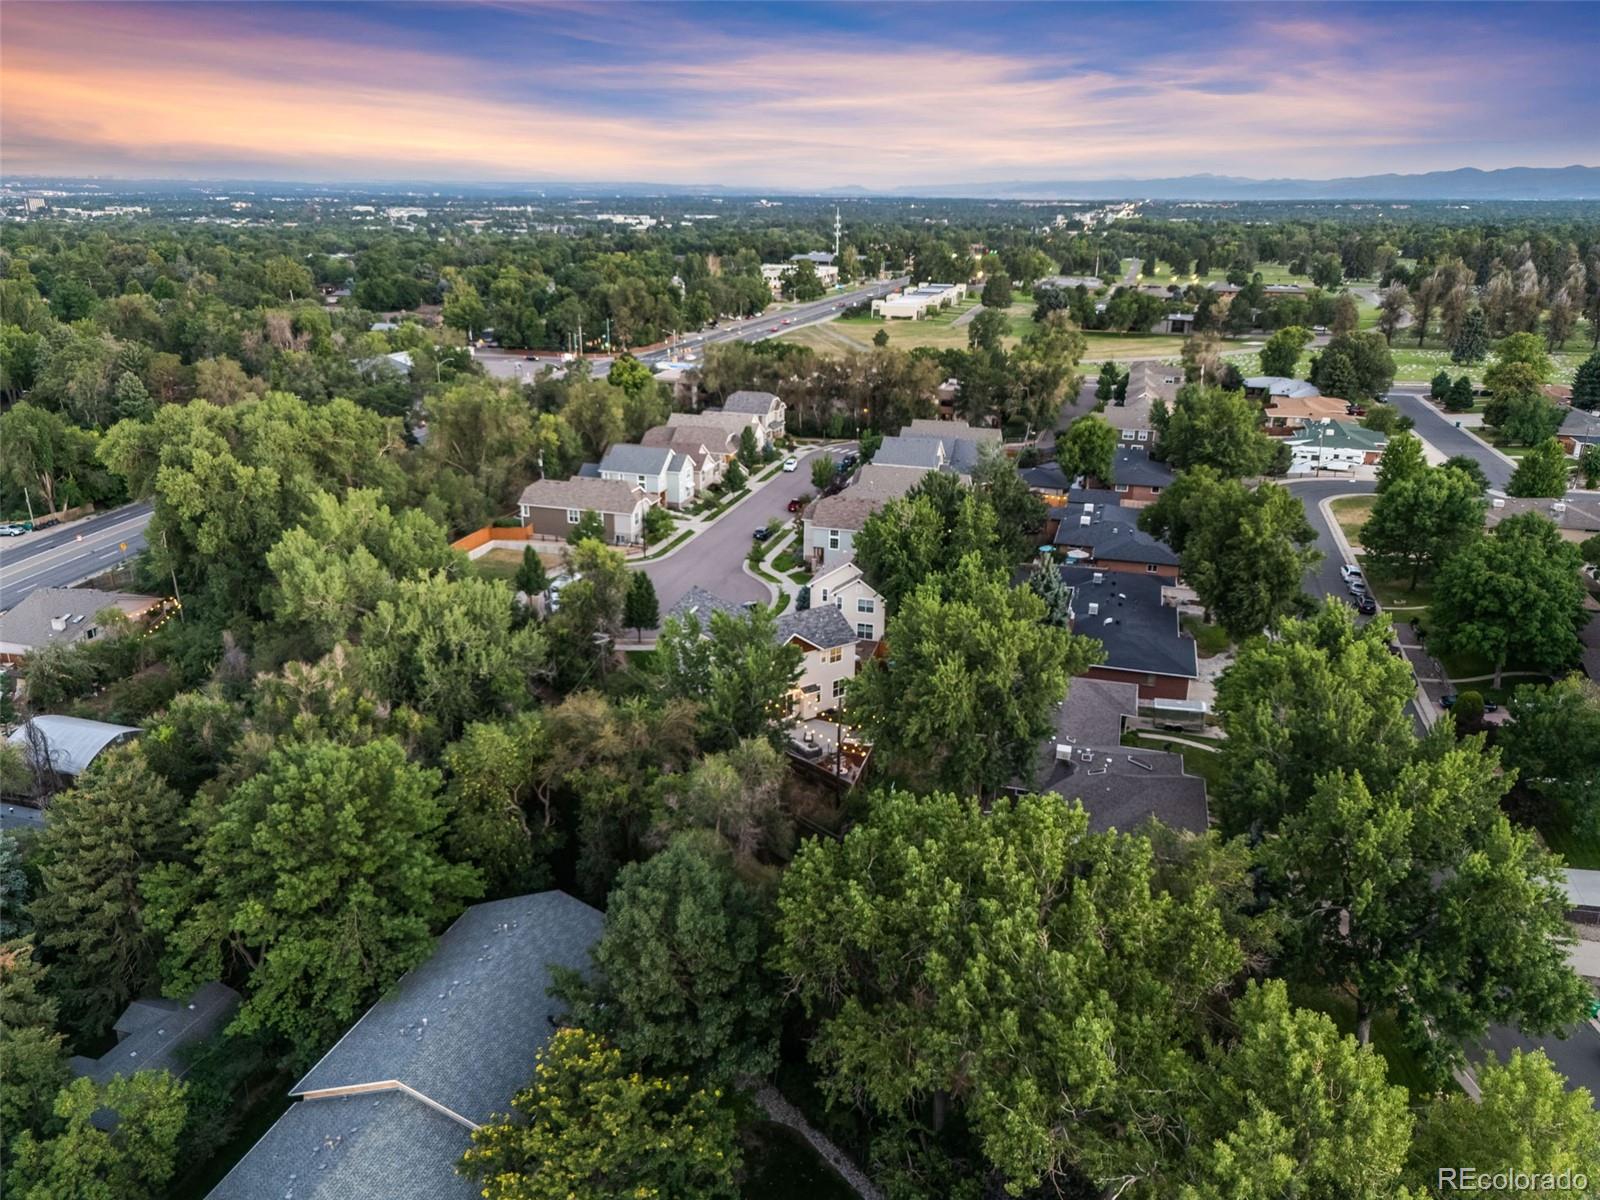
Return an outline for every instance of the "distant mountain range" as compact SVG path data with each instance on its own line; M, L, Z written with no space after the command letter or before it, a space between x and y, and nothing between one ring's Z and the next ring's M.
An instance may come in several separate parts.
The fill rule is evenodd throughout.
M1387 174L1318 180L1292 179L1256 179L1206 174L1154 179L1117 179L1037 182L1027 181L932 185L892 189L891 195L906 196L1036 199L1303 200L1575 200L1600 199L1600 167L1574 165L1556 168L1516 167L1492 170L1470 168L1414 174ZM857 189L840 189L840 194L857 193Z
M1488 170L1469 168L1413 174L1385 174L1318 180L1284 178L1260 180L1244 177L1206 174L1149 179L1121 178L1091 180L1001 181L915 185L880 189L852 185L809 190L714 184L673 184L638 181L439 181L329 182L253 180L177 180L8 178L0 183L12 187L75 185L124 195L136 188L153 194L205 189L271 188L291 193L347 194L362 191L391 195L542 195L548 197L745 197L818 196L848 198L956 198L1081 201L1120 200L1223 201L1409 201L1600 200L1600 166L1574 165L1555 168L1516 167Z

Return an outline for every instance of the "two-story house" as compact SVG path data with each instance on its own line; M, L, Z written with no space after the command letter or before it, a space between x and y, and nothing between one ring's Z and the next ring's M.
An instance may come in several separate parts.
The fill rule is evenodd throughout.
M776 395L769 392L749 390L740 390L729 394L721 408L722 412L756 416L761 420L770 439L777 439L785 433L787 404Z
M866 581L859 567L850 561L815 575L809 585L810 607L833 606L839 610L854 627L858 641L872 643L882 641L886 622L885 601Z
M837 709L843 700L848 681L856 673L856 631L839 608L828 606L787 613L779 618L777 636L779 641L797 646L803 652L800 673L789 694L790 711L796 720L810 720L825 711Z
M717 428L725 431L730 437L732 449L728 452L737 453L744 428L750 428L754 433L758 450L763 448L771 441L765 421L757 414L708 409L698 413L673 413L668 417L667 426L672 427L695 428L699 437L701 427Z
M681 495L684 487L681 477L684 473L686 464L668 447L653 447L635 444L622 443L611 445L598 465L599 478L630 483L640 488L656 504L668 504L669 475L677 474L675 491ZM674 457L680 459L675 473L673 467Z
M544 479L529 484L519 497L519 516L522 524L541 536L564 540L587 512L593 511L602 518L605 540L609 543L626 545L642 543L645 514L652 500L635 484L613 479L575 477L567 480Z

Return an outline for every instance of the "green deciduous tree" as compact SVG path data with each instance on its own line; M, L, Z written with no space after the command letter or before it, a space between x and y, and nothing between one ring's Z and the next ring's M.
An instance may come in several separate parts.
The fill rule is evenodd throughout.
M604 520L598 512L593 510L585 510L580 516L579 520L569 531L566 539L569 545L576 546L585 541L604 542L606 538Z
M460 739L445 750L443 760L449 781L444 793L445 824L441 846L450 862L472 865L482 874L486 898L522 895L550 885L550 872L547 859L556 839L555 816L546 790L540 787L541 769L548 757L549 737L538 713L522 713L502 722L482 722L468 726Z
M1518 463L1507 486L1508 495L1522 497L1561 497L1566 493L1570 479L1571 467L1560 442L1555 437L1548 437L1534 446Z
M1119 432L1101 417L1091 414L1075 420L1056 440L1055 451L1056 460L1069 480L1082 476L1093 476L1105 483L1110 483L1115 455L1119 440Z
M1260 364L1263 375L1293 378L1302 352L1312 341L1312 332L1300 325L1289 325L1275 331L1267 340L1260 352Z
M1549 685L1522 685L1516 689L1509 706L1511 720L1500 727L1497 742L1508 768L1517 770L1517 788L1549 804L1558 820L1574 829L1600 832L1600 685L1574 674Z
M1141 528L1166 541L1181 557L1185 576L1208 611L1237 640L1263 631L1281 615L1299 606L1304 572L1315 560L1314 536L1298 500L1285 489L1268 483L1249 490L1237 480L1223 479L1207 466L1185 471L1138 520Z
M116 1077L102 1086L87 1078L78 1078L56 1095L53 1113L62 1128L44 1140L25 1130L12 1142L6 1179L8 1196L23 1200L153 1200L164 1195L178 1165L179 1141L187 1118L186 1087L165 1071L157 1070ZM92 1117L103 1108L116 1113L115 1125L108 1131L96 1126Z
M1186 386L1178 395L1160 431L1158 454L1174 467L1185 470L1200 466L1213 467L1222 477L1235 478L1260 474L1272 463L1276 445L1260 430L1261 414L1259 406L1239 392L1229 392L1217 387Z
M981 302L986 308L1003 309L1010 305L1012 298L1012 284L1010 279L1002 270L991 274L984 283L981 294Z
M1544 340L1534 333L1520 332L1511 334L1497 343L1494 349L1494 362L1484 371L1484 385L1489 392L1496 394L1512 390L1523 373L1514 369L1520 365L1528 367L1528 373L1536 383L1548 383L1553 367Z
M248 971L245 1002L230 1029L240 1033L268 1031L287 1040L298 1063L315 1058L388 985L431 953L434 933L482 889L474 868L447 863L440 850L445 818L437 772L411 765L396 742L382 739L357 746L290 742L270 752L258 772L231 790L198 840L195 867L161 867L143 884L149 921L165 936L163 973L170 988L183 991L242 967Z
M1383 333L1352 333L1336 334L1315 360L1310 380L1325 394L1352 400L1370 401L1382 397L1394 380L1395 363Z
M1562 539L1554 524L1538 513L1529 513L1506 519L1488 536L1474 541L1446 562L1435 581L1429 642L1447 653L1476 655L1493 666L1495 688L1507 663L1513 661L1535 670L1558 671L1575 663L1582 649L1576 633L1587 619L1577 573L1581 558L1575 545Z
M533 680L544 668L546 653L545 635L537 626L518 626L513 595L503 583L471 576L453 579L439 571L397 583L392 598L381 599L361 624L358 660L363 678L380 697L392 703L409 705L436 721L447 738L455 735L469 721L504 712L526 701Z
M833 483L836 473L836 463L832 455L828 453L821 453L812 458L811 462L810 473L813 485L819 492Z
M879 763L900 779L968 794L994 795L1014 778L1030 776L1036 747L1049 728L1053 708L1065 694L1068 680L1102 658L1095 642L1044 622L1044 604L1032 590L1011 587L1004 573L988 570L977 556L968 556L918 585L892 612L886 637L895 649L891 660L875 664L851 683L848 707L875 746Z
M968 324L968 344L970 349L994 352L1000 350L1005 337L1010 334L1010 319L1002 309L984 307Z
M666 620L658 642L657 655L666 695L696 702L700 707L701 742L708 749L726 749L747 738L779 739L785 724L788 694L799 674L802 653L796 645L778 642L776 616L760 605L741 617L713 610L705 623L694 613Z
M999 799L988 812L965 797L888 792L873 799L870 817L839 841L810 840L781 881L776 961L818 1028L810 1050L828 1096L937 1130L958 1114L1003 1182L1017 1195L1043 1182L1060 1185L1075 1167L1100 1185L1152 1174L1172 1147L1151 1115L1151 1088L1170 1096L1189 1087L1191 1066L1173 1048L1198 1034L1201 1009L1243 963L1238 945L1225 931L1211 885L1194 883L1188 895L1162 889L1155 879L1150 844L1142 838L1089 834L1082 809L1054 795Z
M1442 468L1459 471L1471 480L1481 493L1488 491L1489 481L1480 462L1470 454L1453 455L1442 464Z
M1310 797L1313 779L1333 771L1362 772L1370 785L1382 790L1410 758L1416 741L1405 706L1415 693L1415 679L1408 663L1387 653L1392 629L1382 617L1359 627L1349 606L1330 600L1310 618L1281 620L1274 640L1248 643L1218 684L1216 707L1229 734L1221 755L1223 781L1211 798L1224 830L1273 829Z
M1594 1179L1600 1172L1600 1118L1588 1089L1567 1089L1566 1082L1543 1053L1514 1050L1505 1064L1491 1058L1476 1069L1481 1096L1475 1099L1459 1093L1437 1098L1423 1112L1411 1153L1411 1177L1419 1188L1437 1186L1440 1165L1472 1166L1486 1177L1505 1170L1559 1176L1568 1171ZM1537 1186L1533 1191L1500 1192L1504 1195L1532 1196L1539 1192Z
M735 876L721 846L699 834L679 834L656 857L622 869L608 899L604 933L592 950L593 972L589 982L571 970L559 974L557 992L572 1005L572 1022L605 1037L619 1048L627 1064L654 1075L681 1073L727 1085L743 1075L762 1077L775 1066L778 996L763 964L763 918L755 894Z
M0 467L6 480L19 491L27 489L39 516L53 512L110 489L96 481L96 436L69 424L58 414L24 401L0 414L0 444L6 448Z
M1481 535L1486 502L1477 482L1452 467L1425 468L1421 472L1390 479L1381 489L1370 517L1360 532L1361 544L1375 562L1393 573L1409 572L1410 586L1414 589L1422 573L1435 571L1453 554Z
M136 747L101 755L70 789L53 799L50 821L40 836L41 888L32 908L38 944L52 962L51 982L70 1026L92 1038L103 1032L127 1004L155 982L157 943L147 922L147 906L140 893L142 881L161 864L173 861L182 854L184 802L148 765Z
M1429 469L1421 440L1409 432L1402 432L1394 435L1385 448L1378 465L1376 490L1381 494L1392 484L1398 480L1422 475Z
M666 1200L735 1200L740 1161L735 1117L718 1090L701 1090L685 1077L658 1078L629 1070L619 1051L591 1033L576 1028L557 1030L539 1056L532 1084L511 1101L515 1117L477 1130L459 1169L480 1183L486 1200L610 1200L626 1196L648 1196Z
M1560 1028L1583 1013L1587 989L1566 964L1566 895L1558 862L1504 817L1497 804L1508 785L1477 741L1442 749L1437 738L1385 788L1370 789L1359 774L1323 774L1304 809L1286 818L1262 849L1278 902L1287 915L1286 946L1294 961L1332 986L1347 985L1356 1001L1357 1036L1366 1043L1374 1013L1394 1009L1406 1040L1422 1058L1440 1068L1460 1061L1460 1043L1503 1021L1534 1031Z

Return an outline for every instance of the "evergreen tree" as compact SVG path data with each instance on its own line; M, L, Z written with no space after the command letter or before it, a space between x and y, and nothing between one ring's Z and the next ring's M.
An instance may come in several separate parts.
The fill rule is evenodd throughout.
M1431 379L1430 392L1430 398L1437 402L1443 403L1448 396L1452 382L1449 372L1442 369Z
M1470 377L1462 374L1450 386L1445 404L1448 411L1463 412L1471 409L1476 399L1474 390Z
M635 628L637 636L641 638L643 628L654 628L660 623L660 613L657 595L649 575L643 570L634 571L624 601L624 624Z
M1572 406L1578 409L1591 412L1600 411L1600 351L1590 355L1578 368L1574 376L1572 387Z
M103 1032L130 1001L155 985L157 940L146 926L147 913L140 887L152 870L183 855L185 802L148 764L136 746L102 754L68 791L54 798L50 820L40 838L41 890L32 907L38 943L52 963L51 981L69 1027L93 1038Z
M515 585L519 591L530 597L541 595L549 586L549 577L542 560L534 547L529 546L524 549L522 559L515 577Z
M63 1038L56 1028L59 1007L50 992L47 968L35 958L32 938L20 938L0 943L0 1126L8 1139L22 1129L40 1129L47 1121L55 1094L68 1081L68 1071Z
M1487 327L1483 312L1475 308L1468 312L1451 349L1451 360L1458 365L1480 362L1487 355L1489 343Z

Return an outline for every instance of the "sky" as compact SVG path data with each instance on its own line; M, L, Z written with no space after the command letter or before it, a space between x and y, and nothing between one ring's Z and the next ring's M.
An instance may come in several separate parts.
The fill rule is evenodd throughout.
M0 169L7 175L350 181L655 182L802 189L1161 177L1203 173L1279 179L1600 162L1600 4L889 4L542 4L505 2L430 4L95 4L10 1L0 4Z

